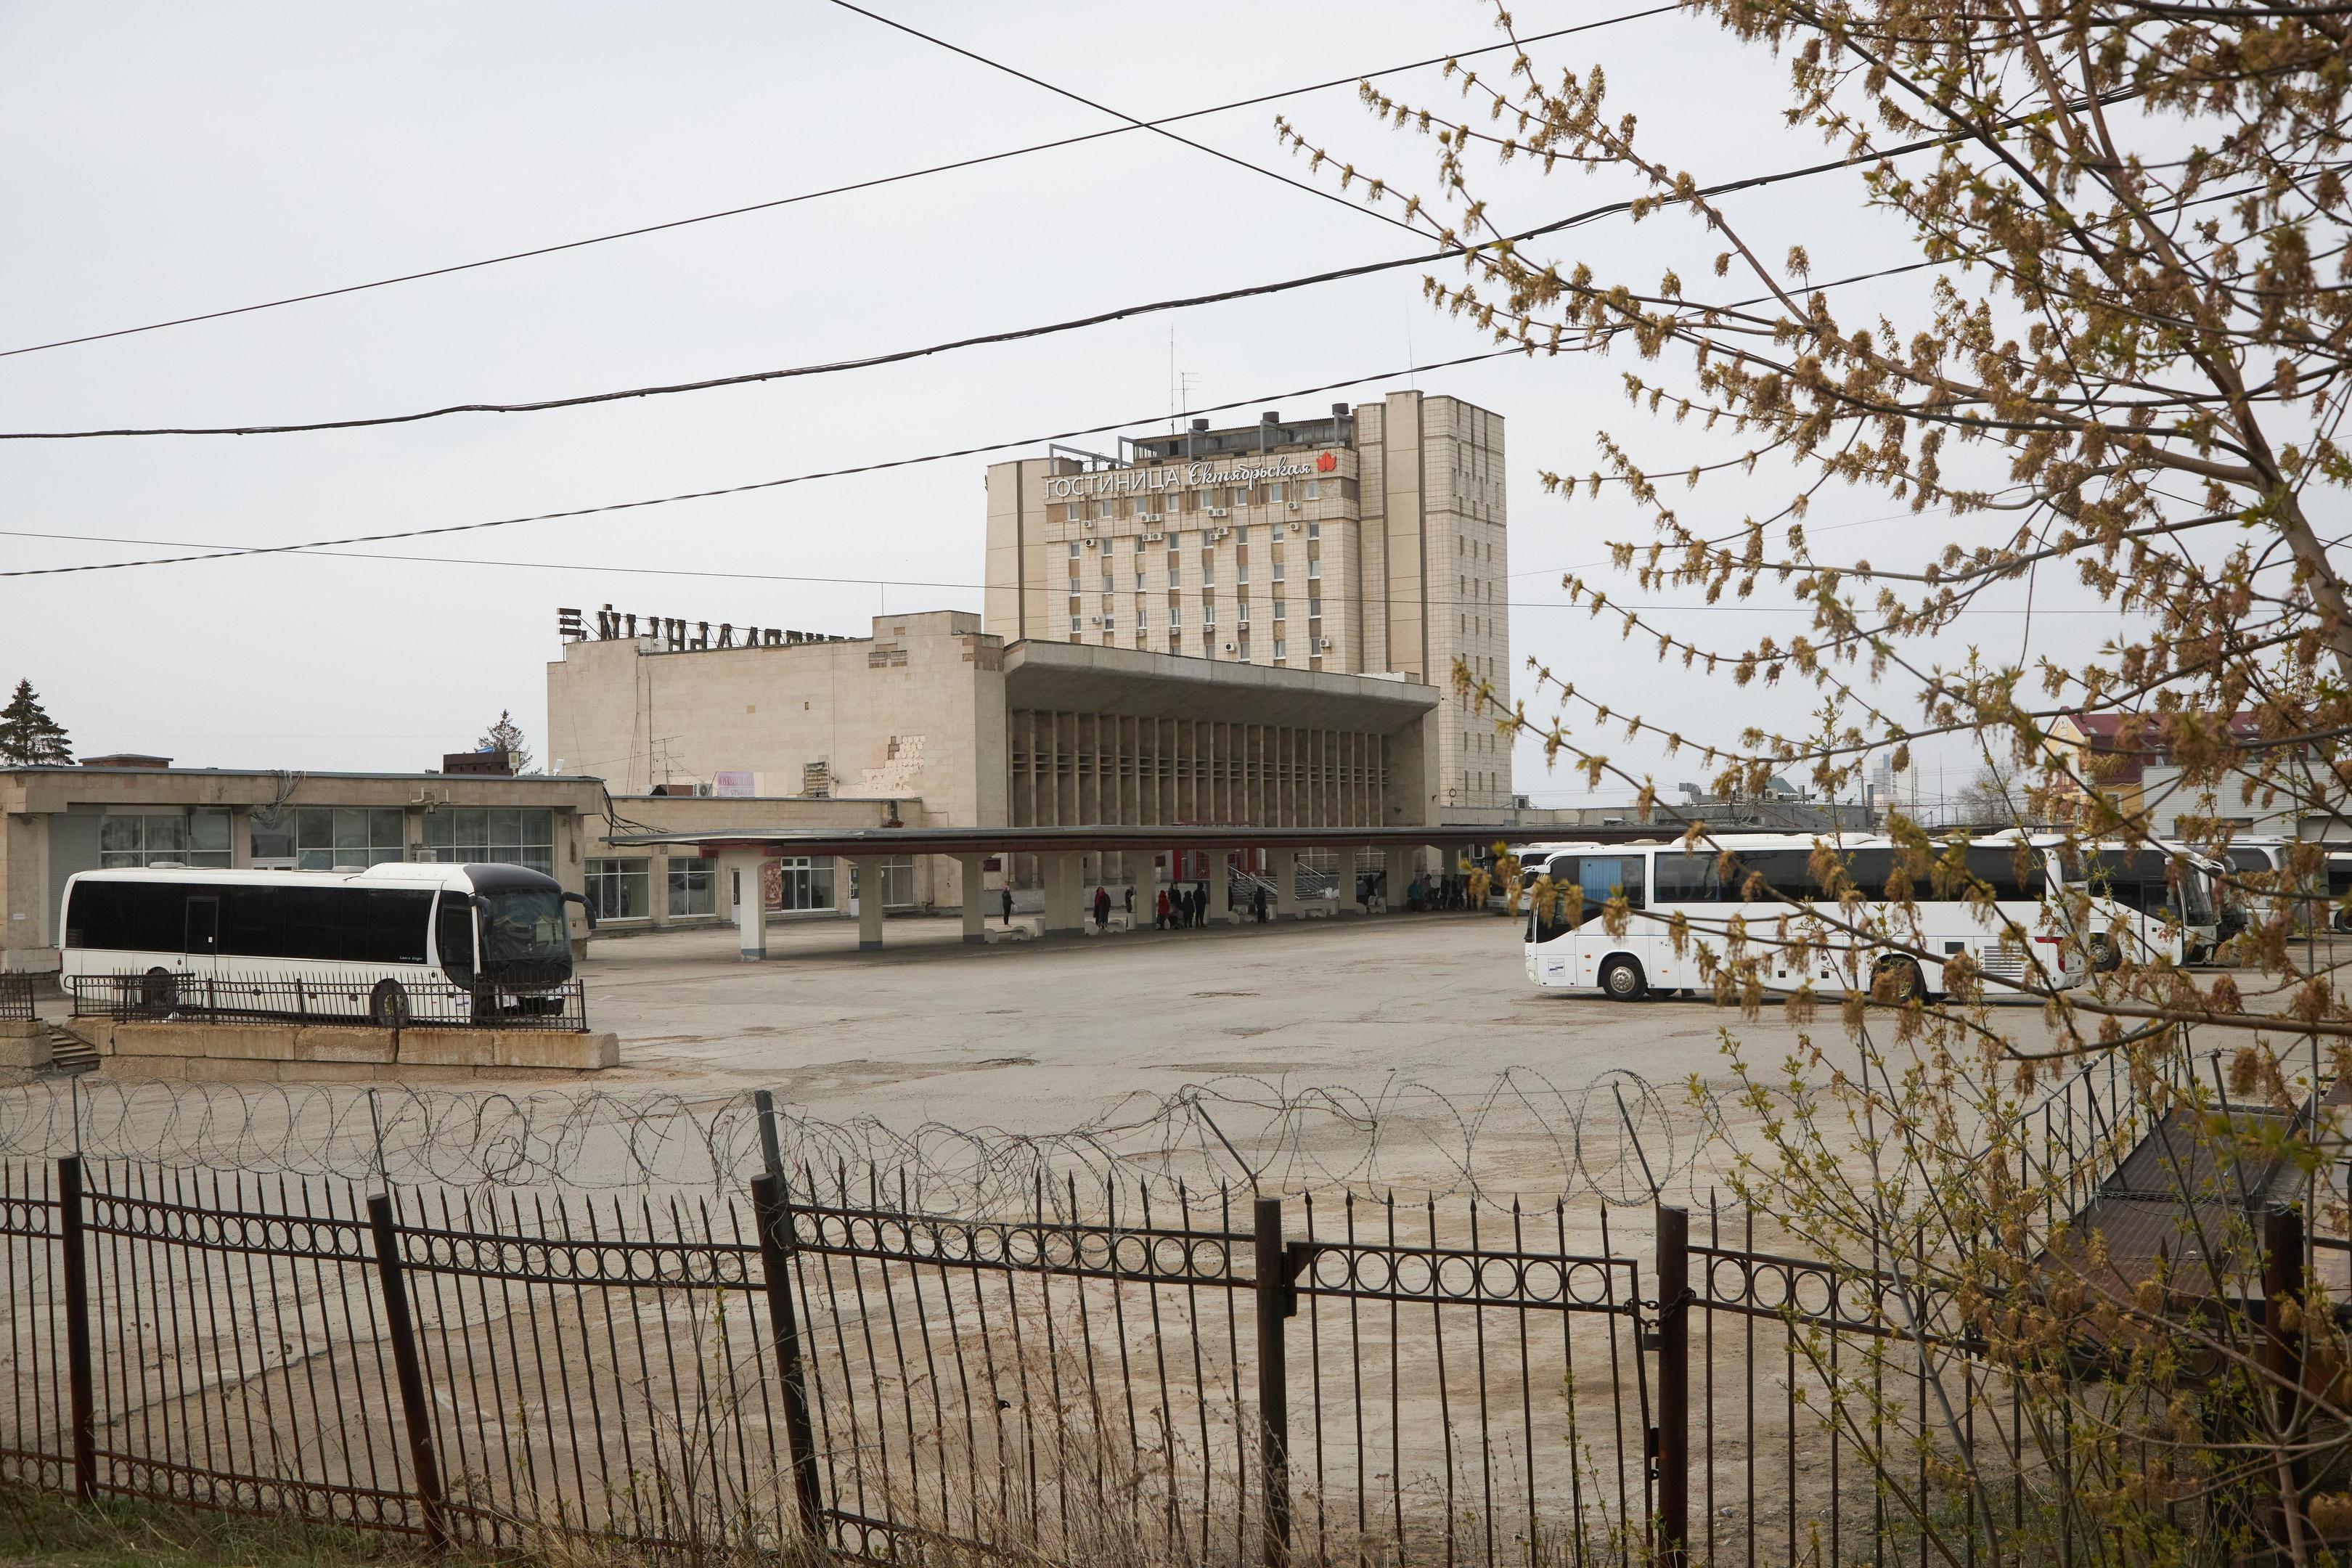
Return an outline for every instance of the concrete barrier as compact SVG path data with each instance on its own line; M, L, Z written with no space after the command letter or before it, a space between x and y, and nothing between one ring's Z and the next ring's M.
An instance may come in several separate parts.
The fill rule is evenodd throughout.
M79 1031L105 1058L104 1075L124 1080L342 1082L448 1082L484 1079L511 1080L618 1067L619 1050L615 1034L464 1028L383 1029L296 1024L242 1023L233 1024L79 1020Z
M52 1058L50 1040L46 1026L37 1020L0 1020L0 1068L33 1069L47 1066Z

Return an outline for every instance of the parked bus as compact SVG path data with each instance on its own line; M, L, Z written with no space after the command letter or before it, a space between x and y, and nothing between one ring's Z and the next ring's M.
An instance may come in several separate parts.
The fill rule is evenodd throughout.
M543 873L511 865L385 863L350 872L155 868L83 871L68 879L64 906L61 979L137 977L141 1003L161 1013L204 981L304 983L305 1011L347 1010L384 1026L406 1022L414 995L457 991L457 1007L529 1010L572 977L572 957L565 903L586 903ZM323 998L315 1009L306 1002L312 986Z
M1540 987L1595 992L1621 1000L1707 984L1699 972L1697 946L1703 942L1722 957L1729 921L1744 919L1751 949L1765 956L1764 983L1771 990L1842 990L1850 984L1843 962L1853 943L1838 932L1823 932L1824 950L1803 960L1777 945L1779 919L1798 920L1822 893L1811 863L1816 841L1798 835L1739 835L1689 849L1675 844L1569 844L1530 847L1523 885L1532 890L1538 876L1549 877L1553 897L1530 900L1525 929L1528 978ZM2063 931L2063 910L2052 895L2065 883L2054 842L1985 842L1967 849L1968 868L1995 889L1991 910L1937 895L1924 881L1912 893L1917 917L1891 916L1882 893L1895 868L1894 844L1880 837L1839 847L1851 880L1866 897L1865 916L1929 957L1874 953L1861 983L1888 972L1897 996L1940 993L1945 958L1964 952L1986 974L2018 983L2073 986L2084 973L2083 953ZM1610 937L1600 916L1604 903L1622 893L1633 912L1622 937ZM1675 953L1668 927L1678 914L1686 921L1692 940ZM1760 877L1775 897L1748 898L1750 879Z
M2093 899L2093 920L2084 938L2094 969L2114 970L2127 951L2136 962L2203 963L2219 942L2219 923L2206 874L2188 853L2165 847L2136 848L2110 843L2084 847L2078 873L2082 887ZM2126 940L2123 948L2116 944L2117 932Z

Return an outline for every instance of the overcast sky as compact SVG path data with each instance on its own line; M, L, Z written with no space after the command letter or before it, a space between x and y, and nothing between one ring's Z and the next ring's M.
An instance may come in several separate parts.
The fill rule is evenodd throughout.
M0 6L0 350L258 301L773 198L1105 127L1108 117L819 0L751 5ZM268 545L595 506L1167 415L1172 364L1195 407L1237 400L1302 415L1408 384L1472 399L1508 420L1515 649L1719 739L1760 718L1797 724L1809 703L1651 668L1559 601L1559 574L1646 527L1619 499L1564 507L1540 492L1538 470L1590 471L1605 427L1665 473L1728 448L1626 405L1627 354L1391 374L1489 347L1472 327L1432 312L1414 270L835 376L530 415L471 416L381 430L270 437L0 444L0 559L21 567L131 559L170 545ZM1391 226L1143 132L969 170L353 296L0 359L0 429L271 422L576 394L852 356L1413 252ZM539 738L560 605L862 634L878 608L980 607L983 456L709 500L324 553L0 581L0 677L29 677L83 752L149 749L191 765L413 770L469 744L503 706ZM1145 119L1494 43L1491 11L1472 4L945 5L907 0L873 8ZM1822 160L1819 140L1779 126L1782 66L1690 18L1636 19L1538 47L1548 73L1599 64L1654 154L1712 182ZM1377 126L1345 87L1186 123L1184 134L1301 180L1311 176L1275 142L1273 113L1402 189L1431 190L1431 142ZM1839 174L1727 200L1767 256L1805 242L1820 279L1910 259L1902 233L1860 208L1857 181ZM1671 262L1695 283L1717 246L1675 216L1587 226L1550 252L1647 285ZM1622 180L1521 165L1491 179L1503 227L1525 227L1631 192ZM1986 527L1899 521L1883 495L1831 497L1813 521L1879 560ZM1678 630L1727 646L1802 626L1786 612L1661 611ZM2086 647L2115 623L2042 584L2036 645ZM1513 12L1530 34L1644 9L1640 0L1538 0ZM1785 479L1696 493L1685 515L1719 532ZM1598 797L1521 750L1519 787L1549 805ZM1456 104L1433 68L1382 79L1400 97ZM1617 741L1611 749L1667 782L1696 773ZM2021 616L1979 626L2013 655ZM1880 287L1890 309L1919 300L1917 279ZM1364 376L1351 392L1276 395Z

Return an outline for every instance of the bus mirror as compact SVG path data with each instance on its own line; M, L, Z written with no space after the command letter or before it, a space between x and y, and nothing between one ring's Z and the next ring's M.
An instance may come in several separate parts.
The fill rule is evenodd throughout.
M593 907L583 893L567 890L561 895L563 902L580 905L584 912L590 931L593 933L597 927L596 914Z

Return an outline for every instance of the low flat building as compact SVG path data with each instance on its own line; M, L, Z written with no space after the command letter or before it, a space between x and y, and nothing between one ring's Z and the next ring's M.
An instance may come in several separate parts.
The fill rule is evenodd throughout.
M916 827L1126 826L1404 826L1442 820L1435 739L1442 700L1434 689L1397 677L1329 673L1053 641L1003 642L965 612L875 616L866 637L745 643L709 637L573 635L549 670L549 748L565 772L584 767L654 814L698 796L782 813L788 804L835 801ZM957 861L929 858L904 891L910 905L957 909L965 899ZM1136 880L1141 873L1117 856L1088 874ZM1022 886L1035 886L1034 866L1008 868ZM1173 861L1161 868L1172 877L1196 872Z
M333 869L403 860L519 864L555 876L568 889L584 891L587 849L604 829L603 785L594 777L321 773L170 767L165 759L141 757L138 764L0 768L0 886L5 889L7 917L0 970L50 973L58 967L59 913L67 879L80 870L146 866ZM583 916L573 912L575 941L587 936Z

